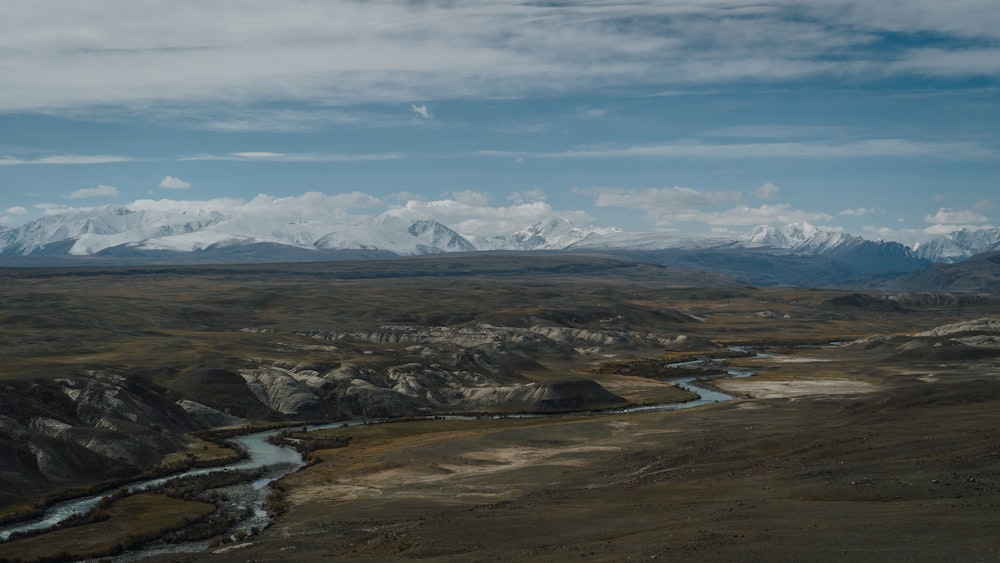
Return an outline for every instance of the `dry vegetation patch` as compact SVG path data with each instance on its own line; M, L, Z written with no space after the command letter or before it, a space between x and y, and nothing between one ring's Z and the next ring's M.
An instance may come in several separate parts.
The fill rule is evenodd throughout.
M0 544L0 559L31 561L41 559L56 561L75 560L117 554L182 527L213 512L216 507L210 503L180 500L157 494L138 494L118 500L106 510L108 518L102 521L55 531L39 536L35 536Z

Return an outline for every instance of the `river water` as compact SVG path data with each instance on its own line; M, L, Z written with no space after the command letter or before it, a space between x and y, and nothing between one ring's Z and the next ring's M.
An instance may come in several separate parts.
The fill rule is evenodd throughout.
M237 530L262 529L270 522L267 507L268 484L305 466L301 455L293 449L272 444L267 439L284 429L278 429L233 437L229 441L237 443L247 454L246 458L225 466L194 469L164 477L134 483L128 486L131 491L140 492L153 488L175 478L207 474L221 471L266 469L263 476L248 486L244 485L234 501L241 504L240 508L249 507L251 516L237 526ZM697 399L685 402L642 405L600 412L627 414L686 409L733 399L731 395L697 384L700 380L750 376L755 372L746 370L728 370L726 374L687 377L670 380L679 387L698 395ZM108 492L58 503L48 508L45 514L37 519L0 527L0 542L7 541L12 533L36 531L53 527L75 515L83 515L93 509ZM148 556L160 551L176 552L201 550L207 546L207 542L192 542L184 545L173 544L159 549L143 550L141 556ZM362 420L308 427L310 431L365 424ZM585 414L598 414L595 412L529 415L514 415L510 418L570 416ZM671 364L667 367L693 367L699 365L701 361ZM473 416L428 417L428 419L475 419ZM392 422L390 419L369 421L369 423ZM134 552L128 555L134 559L138 553Z
M281 430L273 430L234 437L229 440L248 453L246 458L224 466L193 469L167 476L134 483L127 486L131 492L139 492L151 489L175 478L201 475L223 471L268 469L264 475L252 484L255 489L262 490L272 481L297 470L304 465L302 457L298 452L290 448L275 445L268 442L268 438ZM36 519L0 528L0 541L5 541L15 532L35 531L50 528L76 515L85 514L95 507L109 492L67 501L50 506L44 515ZM328 425L331 427L342 426L344 422Z

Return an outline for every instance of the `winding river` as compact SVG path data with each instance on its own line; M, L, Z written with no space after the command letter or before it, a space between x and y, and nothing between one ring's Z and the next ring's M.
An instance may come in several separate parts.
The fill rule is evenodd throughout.
M194 469L164 477L134 483L128 486L131 492L141 492L158 486L172 479L224 471L265 469L264 475L250 485L253 493L243 496L236 501L251 509L251 516L237 527L248 531L252 527L263 528L270 522L266 505L269 483L302 468L305 464L301 455L291 448L275 445L267 440L283 429L277 429L234 437L229 439L248 453L246 458L225 466ZM680 388L696 394L698 398L686 402L643 405L605 411L592 411L552 414L511 415L510 418L577 416L583 414L615 413L626 414L686 409L734 399L731 395L700 385L699 380L751 376L754 371L730 369L724 374L706 376L700 375L670 380ZM55 504L48 508L43 516L32 520L0 527L0 542L7 541L13 533L38 531L53 527L76 515L83 515L93 509L108 492ZM309 431L365 424L356 420L309 427ZM701 360L671 364L667 367L691 367L701 364ZM473 419L473 416L451 416L444 419ZM191 546L200 550L208 542L197 542ZM368 423L392 422L388 419L372 421ZM171 551L178 551L179 545L166 548Z

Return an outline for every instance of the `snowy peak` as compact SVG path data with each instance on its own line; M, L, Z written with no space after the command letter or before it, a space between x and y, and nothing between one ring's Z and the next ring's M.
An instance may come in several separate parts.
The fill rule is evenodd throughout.
M476 250L471 244L448 227L435 221L421 220L410 222L391 216L381 216L356 224L326 225L328 232L313 243L315 248L330 250L378 250L391 252L400 255L413 255Z
M781 249L813 254L823 254L844 247L854 247L869 242L857 235L847 234L838 231L824 230L807 223L793 223L779 226L773 225L760 225L740 238L740 242L751 247L757 247Z
M547 250L564 249L586 238L594 232L594 230L581 229L565 218L556 216L551 217L522 229L513 235L512 242L518 249L529 250Z
M769 224L759 226L741 237L740 241L751 246L787 249L795 249L803 245L807 246L810 241L819 235L822 240L826 240L834 233L830 231L821 231L809 223L792 223L783 225L775 225Z
M191 214L138 211L116 206L108 206L75 211L69 214L48 216L0 233L0 255L28 255L39 251L52 244L73 241L68 254L77 255L89 255L111 247L143 240L199 231L225 219L221 214L213 212Z
M795 223L781 226L765 225L756 228L739 239L741 244L753 248L766 248L789 251L795 253L820 256L848 266L862 274L888 274L909 272L926 266L927 262L916 256L912 250L897 242L871 241L857 235L819 229L807 223Z
M429 252L473 252L477 250L469 241L450 228L434 220L416 220L408 228L409 234L421 241Z
M963 229L938 237L915 247L916 256L935 262L943 262L952 263L964 260L976 254L993 251L1000 250L1000 228L987 228L977 230Z
M564 217L553 216L511 233L459 233L447 225L431 219L409 220L389 213L364 218L303 213L300 208L288 212L274 206L253 206L239 210L206 209L175 202L139 202L126 206L108 206L74 210L65 214L47 216L14 228L0 230L0 256L135 255L146 251L195 252L258 244L307 250L374 250L401 255L498 250L526 251L580 249L631 250L653 251L667 249L698 250L752 248L779 253L818 255L865 272L902 272L926 265L926 261L958 261L977 253L1000 249L1000 229L962 230L929 242L915 251L894 242L870 241L855 235L815 227L808 223L759 226L736 241L682 236L669 233L628 233L613 229L578 226Z

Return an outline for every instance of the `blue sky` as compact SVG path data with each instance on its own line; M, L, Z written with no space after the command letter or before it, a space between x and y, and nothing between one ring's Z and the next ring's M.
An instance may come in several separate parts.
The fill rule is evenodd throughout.
M580 225L737 236L760 224L802 221L872 237L914 242L962 227L977 228L1000 225L1000 5L995 0L763 1L712 0L515 2L265 1L8 0L0 27L0 226L13 226L70 208L121 205L231 209L265 200L356 219L384 213L433 219L482 232L508 232L555 214Z

